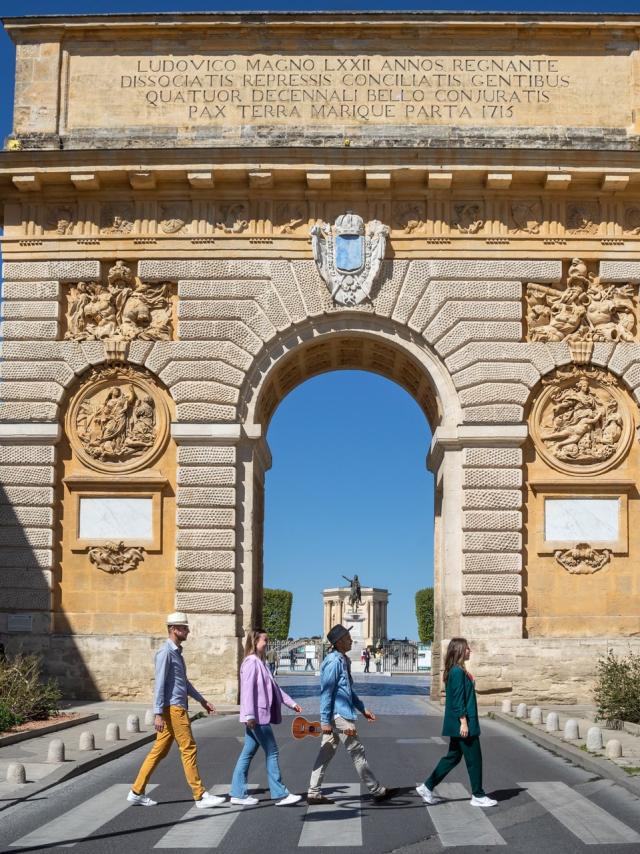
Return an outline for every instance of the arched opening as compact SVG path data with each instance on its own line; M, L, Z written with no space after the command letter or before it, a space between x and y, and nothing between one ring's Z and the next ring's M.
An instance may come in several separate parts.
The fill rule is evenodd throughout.
M457 396L441 363L419 342L404 334L391 324L360 316L347 322L329 318L295 331L289 340L279 341L272 351L263 353L248 375L245 387L241 393L240 408L250 444L245 453L243 483L252 494L244 496L245 509L239 559L243 570L243 587L239 611L243 629L260 618L264 572L263 551L265 495L265 474L272 462L271 453L265 440L271 420L280 403L288 394L311 378L334 371L362 371L380 375L408 393L424 416L424 440L419 469L427 479L424 467L430 430L455 428L460 422L460 410ZM440 456L435 462L434 473L439 473L432 494L432 518L427 524L433 527L433 582L436 603L435 650L440 635L439 623L444 617L444 610L438 611L438 602L442 600L444 554L447 548L441 524L444 482ZM428 586L431 574L425 565L423 586Z
M373 627L368 593L363 608L369 641L403 638L417 639L414 594L418 588L433 586L433 475L426 469L425 458L431 439L428 422L413 398L392 381L370 372L343 370L323 374L301 383L281 401L270 424L267 439L274 463L265 478L264 586L288 589L293 593L293 608L289 633L293 638L323 634L322 589L347 586L345 578L357 574L364 589L388 590L391 597L383 619Z

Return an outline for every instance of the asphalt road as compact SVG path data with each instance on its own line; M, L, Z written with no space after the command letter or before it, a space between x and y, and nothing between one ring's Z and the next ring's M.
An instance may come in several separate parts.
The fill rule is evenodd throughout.
M470 806L465 767L458 766L438 791L448 799L445 804L427 808L413 791L447 748L440 737L441 715L427 704L424 678L374 677L358 684L367 705L382 713L374 725L361 720L358 726L372 767L384 784L400 789L396 799L377 806L362 789L346 753L341 747L327 774L325 790L337 798L335 806L308 808L304 800L300 805L276 809L269 798L262 754L256 755L249 780L261 802L253 808L224 807L196 812L185 782L176 747L160 767L148 792L161 803L153 808L128 807L124 799L148 746L4 811L0 825L0 850L9 852L74 850L94 854L145 852L155 849L188 852L218 851L224 854L284 854L302 849L316 852L337 849L343 854L395 852L425 854L449 849L456 852L502 851L559 854L590 852L637 854L640 850L640 799L610 781L596 778L532 743L498 723L483 721L482 743L485 762L485 790L499 800L498 807L485 811ZM194 724L204 784L217 793L227 793L243 730L236 717L200 720ZM319 740L293 741L286 719L277 730L284 781L291 791L305 793ZM295 676L281 678L282 685L300 702L311 718L317 710L317 680Z

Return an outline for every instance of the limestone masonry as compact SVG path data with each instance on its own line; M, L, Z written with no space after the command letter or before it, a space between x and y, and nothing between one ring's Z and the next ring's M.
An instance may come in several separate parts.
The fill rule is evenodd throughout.
M478 652L478 692L487 703L502 697L558 702L587 701L598 655L640 649L639 341L640 228L640 15L329 14L127 15L4 19L17 52L14 128L0 157L0 201L4 228L0 432L0 639L11 649L39 650L70 696L149 697L153 657L168 610L187 610L194 629L189 651L193 680L214 697L234 699L243 632L261 618L264 479L271 462L265 434L280 400L301 382L323 371L353 368L377 372L401 384L422 407L434 433L427 463L435 476L436 674L449 637L465 634Z

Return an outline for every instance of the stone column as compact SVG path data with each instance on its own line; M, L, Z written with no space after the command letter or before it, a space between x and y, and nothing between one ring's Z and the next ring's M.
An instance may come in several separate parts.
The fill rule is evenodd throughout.
M435 595L434 683L441 666L441 657L451 636L462 635L472 641L493 638L522 638L521 570L522 566L522 452L520 447L527 437L527 425L478 426L464 425L446 432L439 428L434 433L428 464L436 477Z

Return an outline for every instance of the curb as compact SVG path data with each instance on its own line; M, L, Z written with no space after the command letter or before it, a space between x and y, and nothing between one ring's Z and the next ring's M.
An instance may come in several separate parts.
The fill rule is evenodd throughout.
M156 733L153 731L148 733L143 733L116 746L96 751L97 755L88 757L80 762L75 762L73 766L69 768L61 767L41 782L30 784L22 784L21 788L24 793L13 799L9 798L5 801L0 801L0 812L5 810L21 802L27 801L31 798L57 785L123 756L139 747L152 742L156 737ZM216 717L223 717L238 714L238 710L225 710L217 713ZM189 716L191 722L205 716L203 712L196 712ZM98 719L100 715L94 715L91 719ZM23 791L28 787L29 791Z
M87 723L99 719L99 714L93 713L80 716L71 720L64 721L52 724L38 729L14 733L9 733L5 735L0 735L0 748L26 740L35 738L55 732Z
M634 795L640 796L640 778L634 779L618 766L608 760L587 752L536 729L531 725L519 722L500 712L493 711L487 716L498 722L503 723L515 730L525 737L551 752L600 777L605 777L624 787Z

